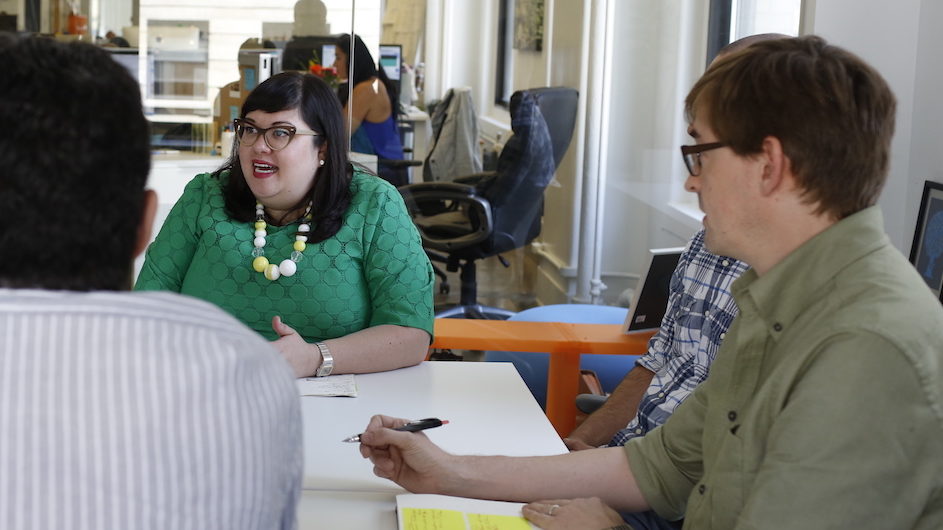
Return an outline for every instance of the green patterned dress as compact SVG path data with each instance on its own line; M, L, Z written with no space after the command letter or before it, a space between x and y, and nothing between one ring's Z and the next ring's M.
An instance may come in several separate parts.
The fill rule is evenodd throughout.
M296 274L270 281L252 268L254 228L252 223L232 221L225 213L222 185L229 175L225 173L218 179L208 174L198 175L188 184L147 251L144 264L135 286L136 290L169 290L213 302L270 340L278 338L271 327L271 318L278 315L310 342L340 337L372 326L391 324L422 329L432 335L434 274L398 190L377 177L357 172L351 182L352 200L338 233L326 240L306 246ZM289 257L299 223L279 227L268 225L264 254L275 264Z

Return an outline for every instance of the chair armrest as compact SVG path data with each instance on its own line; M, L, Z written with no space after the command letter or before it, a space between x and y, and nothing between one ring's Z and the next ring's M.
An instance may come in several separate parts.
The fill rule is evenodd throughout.
M477 226L474 231L457 237L443 238L430 235L420 223L416 223L425 246L447 252L477 244L487 239L493 230L493 220L490 202L477 194L477 190L472 186L446 182L408 184L398 188L406 204L414 218L426 211L433 211L434 215L427 215L428 218L434 218L436 213L457 211L459 206L465 206L465 218L470 220L472 213L476 213ZM442 204L446 201L451 202L447 208Z
M402 159L380 159L378 158L377 162L378 166L385 166L393 169L397 169L409 167L417 167L422 165L422 161L418 160Z
M465 175L452 179L452 182L463 184L467 184L472 185L476 184L482 180L486 178L497 176L497 171L488 171L484 172L481 172L468 175Z
M590 414L601 407L609 397L595 394L579 394L576 398L575 403L578 410L586 414Z

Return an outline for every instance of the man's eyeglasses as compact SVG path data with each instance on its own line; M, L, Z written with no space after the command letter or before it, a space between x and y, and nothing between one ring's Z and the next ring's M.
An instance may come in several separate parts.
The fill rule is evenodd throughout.
M693 145L685 145L680 147L683 160L686 166L688 171L691 176L699 176L701 169L701 153L705 151L711 150L726 146L726 144L721 142L706 143Z
M235 133L240 142L247 146L253 146L259 137L263 137L266 144L272 150L280 150L285 148L292 140L297 135L319 136L320 134L314 131L300 130L291 125L277 125L267 128L261 128L248 121L241 119L235 119L233 123L235 128Z

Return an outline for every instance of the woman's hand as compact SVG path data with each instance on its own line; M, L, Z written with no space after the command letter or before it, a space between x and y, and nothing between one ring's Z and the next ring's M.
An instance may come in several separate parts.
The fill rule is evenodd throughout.
M523 515L527 520L545 530L579 529L584 530L601 530L624 524L622 517L597 497L570 500L566 499L556 500L548 500L530 503L524 506L522 510Z
M320 351L313 345L306 342L293 328L282 322L279 316L274 316L272 320L272 328L280 337L271 343L278 349L295 372L296 377L308 377L315 374L321 363Z

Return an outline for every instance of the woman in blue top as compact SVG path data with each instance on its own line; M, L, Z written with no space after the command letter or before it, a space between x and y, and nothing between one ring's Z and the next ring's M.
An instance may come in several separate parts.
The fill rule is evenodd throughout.
M344 121L349 117L348 130L351 135L351 151L377 155L378 159L402 160L404 156L401 140L396 121L398 110L398 97L395 87L382 68L378 68L372 56L360 37L355 35L353 41L353 72L350 68L351 35L343 34L337 39L334 64L339 78L349 80L338 88L338 96L343 106ZM380 176L395 186L406 185L408 177L404 168L395 169L384 166L381 161L378 166ZM348 102L348 82L353 86L352 96Z

